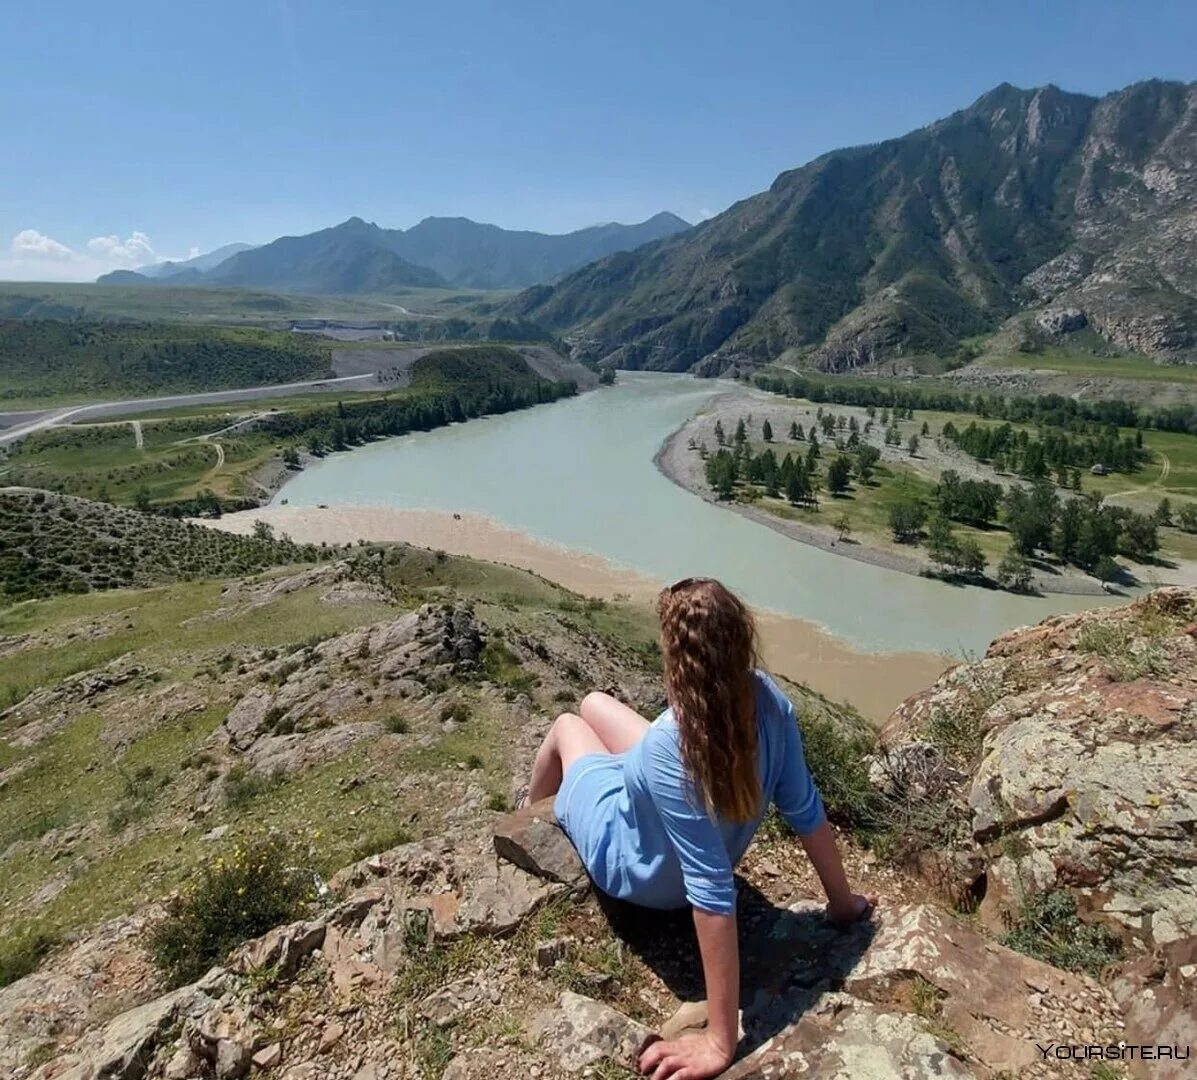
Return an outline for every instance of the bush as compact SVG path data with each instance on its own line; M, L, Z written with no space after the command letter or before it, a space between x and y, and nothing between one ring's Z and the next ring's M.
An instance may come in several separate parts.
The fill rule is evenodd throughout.
M1097 977L1123 957L1121 941L1105 927L1083 923L1078 916L1075 897L1067 890L1056 890L1037 894L1024 901L1022 908L1003 938L1003 944L1027 955L1061 968L1083 971Z
M212 861L183 893L169 903L165 917L149 931L147 945L149 955L173 987L197 979L241 943L303 916L315 898L312 872L297 865L307 857L294 842L273 833L238 845L229 856Z
M870 832L879 826L880 801L878 793L869 782L869 757L875 749L874 739L865 732L847 731L828 717L808 716L801 723L806 761L822 797L828 818L840 826Z
M409 732L410 726L406 718L395 714L391 714L384 718L383 724L386 731L393 734L405 734Z
M4 987L33 972L45 957L57 944L57 938L50 934L39 930L28 929L6 935L0 942L0 987Z
M223 797L226 807L235 810L243 810L254 800L276 787L283 782L282 776L278 774L268 776L250 769L243 763L238 763L230 769L225 778L223 789Z

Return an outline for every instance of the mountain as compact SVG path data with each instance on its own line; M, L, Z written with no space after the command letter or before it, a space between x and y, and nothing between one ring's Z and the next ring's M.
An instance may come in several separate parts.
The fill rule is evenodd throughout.
M635 225L608 223L558 235L527 231L513 231L463 218L427 218L406 231L396 230L391 233L394 249L409 260L437 271L456 286L485 289L518 288L553 280L588 263L618 251L629 251L646 243L687 230L690 224L672 213L663 212Z
M962 339L995 329L1006 320L1028 342L1085 329L1123 348L1167 359L1192 358L1197 344L1197 84L1150 81L1096 99L1049 86L1028 91L1003 84L958 113L897 139L833 152L778 177L771 187L688 231L590 264L553 286L531 288L506 306L506 312L576 336L580 356L635 368L720 370L739 358L764 360L781 356L828 371L847 369L885 358L954 354Z
M691 226L675 214L662 212L636 225L609 223L559 235L506 229L461 218L427 218L409 230L387 229L355 217L333 227L303 236L284 237L259 247L233 245L186 262L157 264L137 271L117 271L97 279L101 284L144 284L149 282L238 286L312 293L375 293L399 286L452 286L481 289L513 289L553 280L596 259L684 231Z
M138 267L136 272L142 276L155 279L173 277L188 271L204 272L213 269L230 257L243 251L251 250L254 245L243 243L230 243L208 252L185 260L161 262Z
M355 217L339 225L306 235L283 237L262 246L236 254L201 276L202 283L225 286L244 286L284 291L333 294L380 292L399 286L445 286L445 280L433 270L413 264L394 251L386 230Z

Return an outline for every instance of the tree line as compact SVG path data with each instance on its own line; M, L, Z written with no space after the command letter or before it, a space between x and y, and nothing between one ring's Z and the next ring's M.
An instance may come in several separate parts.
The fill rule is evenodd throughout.
M761 373L755 376L756 385L771 392L815 402L879 408L924 409L972 413L980 417L1072 429L1078 424L1095 422L1101 425L1197 434L1197 403L1152 406L1138 405L1117 399L1081 401L1058 394L1034 395L1006 395L989 392L974 392L941 386L896 385L843 378Z

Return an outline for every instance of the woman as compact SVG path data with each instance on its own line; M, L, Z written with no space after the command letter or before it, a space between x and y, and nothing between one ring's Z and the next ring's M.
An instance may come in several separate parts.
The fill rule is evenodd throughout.
M536 758L526 797L534 801L556 794L555 811L597 887L614 897L655 909L692 907L707 991L709 1019L705 1032L651 1045L640 1056L639 1069L657 1080L700 1080L720 1074L732 1061L738 1039L739 971L733 868L744 853L770 801L799 835L827 893L829 919L844 925L868 915L874 899L852 893L818 793L805 763L794 707L767 675L756 670L756 636L751 614L736 596L716 580L695 578L681 581L661 593L659 607L665 680L670 708L652 724L607 694L591 693L581 704L580 715L564 714L555 721Z

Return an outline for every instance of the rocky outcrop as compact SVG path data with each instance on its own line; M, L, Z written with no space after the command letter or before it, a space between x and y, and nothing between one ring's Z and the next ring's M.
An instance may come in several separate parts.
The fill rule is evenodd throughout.
M1170 943L1197 933L1197 594L1191 591L1164 588L1127 607L1059 617L998 637L980 662L957 667L894 713L883 733L893 751L948 729L978 746L955 795L967 811L968 831L943 855L976 880L953 883L982 897L981 916L996 929L1033 893L1065 888L1075 895L1083 919L1103 922L1126 940L1146 947Z
M401 698L423 692L425 685L474 675L485 642L482 628L467 605L429 605L380 624L355 630L266 662L258 676L265 682L242 695L212 739L244 755L253 768L266 773L287 773L340 754L357 740L382 734L381 723L368 717L363 708L379 696ZM308 572L304 577L327 576L328 567Z

